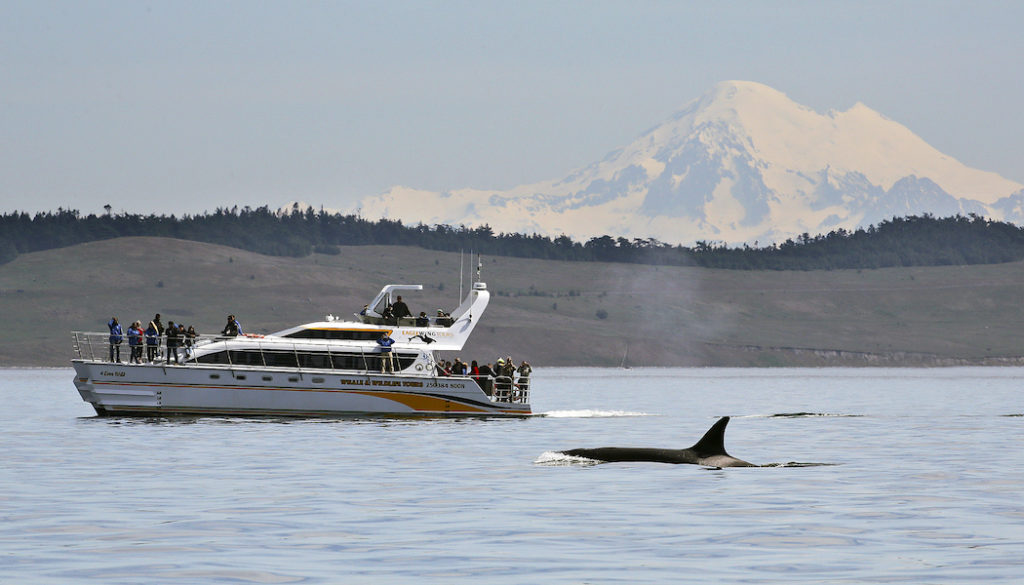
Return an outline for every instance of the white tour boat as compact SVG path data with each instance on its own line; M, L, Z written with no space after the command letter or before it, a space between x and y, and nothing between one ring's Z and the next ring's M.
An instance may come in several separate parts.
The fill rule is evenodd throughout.
M273 334L206 337L197 337L183 354L181 363L169 363L163 358L131 364L126 330L120 363L109 361L109 334L73 332L75 384L84 401L90 403L99 415L171 415L188 414L314 416L379 415L451 415L530 416L529 378L450 376L438 374L436 351L460 351L488 305L489 293L484 282L476 282L460 306L447 317L430 317L426 323L410 318L384 319L384 310L401 291L422 290L422 285L386 285L366 310L347 322L328 315L325 320L286 329ZM379 340L384 333L393 338L391 371L385 371Z

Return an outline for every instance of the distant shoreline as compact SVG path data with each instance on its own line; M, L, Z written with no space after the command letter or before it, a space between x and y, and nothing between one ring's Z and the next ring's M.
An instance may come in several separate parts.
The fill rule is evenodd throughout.
M483 256L482 279L492 293L490 305L464 350L441 355L488 362L509 355L538 367L927 367L1024 365L1024 315L1019 308L1020 291L1024 289L1024 261L999 264L821 271L749 271ZM103 331L112 314L127 322L161 313L165 320L183 320L203 334L219 329L226 314L237 314L248 331L264 334L360 309L387 283L422 284L424 289L409 299L412 311L455 308L459 289L460 254L405 246L363 246L347 248L340 254L316 254L302 258L268 256L219 245L167 238L130 237L112 239L25 254L0 267L0 312L6 319L0 334L0 364L9 368L66 367L73 355L70 331Z

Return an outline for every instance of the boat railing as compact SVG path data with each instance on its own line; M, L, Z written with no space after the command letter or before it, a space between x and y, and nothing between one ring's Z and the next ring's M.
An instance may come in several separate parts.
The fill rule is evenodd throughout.
M509 376L496 376L489 377L492 384L493 390L492 399L496 401L511 403L529 403L529 389L530 379L526 376L521 376L516 379Z
M109 333L72 331L72 347L75 358L87 361L110 362L111 346ZM199 335L195 337L179 340L178 355L183 361L191 357L193 348L217 341L222 341L228 338L222 336L206 335ZM166 337L159 337L157 345L149 345L143 335L140 345L133 346L141 349L141 359L143 363L149 363L147 348L155 348L156 360L152 363L162 363L167 359L166 344ZM115 350L115 358L119 353L121 362L129 363L132 358L131 346L127 332L122 337L122 341Z
M353 358L353 350L340 352L327 346L322 350L313 350L307 345L294 342L289 344L276 341L272 344L265 344L261 335L245 335L252 346L243 350L225 347L223 354L224 361L208 362L199 362L193 359L195 349L214 343L228 341L236 338L219 335L200 335L180 340L176 350L177 360L169 354L166 337L158 337L156 345L148 345L145 336L136 348L138 363L161 365L173 364L184 367L218 365L232 367L283 367L300 370L326 370L373 373L381 371L381 353L371 348L360 348L352 367L338 367L337 363L341 358ZM110 333L72 331L72 343L74 358L86 361L109 363L113 361L130 364L133 360L132 347L127 334L123 335L123 339L111 352ZM233 351L249 354L249 359L233 361ZM279 363L282 353L295 355L285 363ZM314 366L309 365L313 357L318 363ZM396 362L394 372L401 372ZM258 360L253 359L258 354Z

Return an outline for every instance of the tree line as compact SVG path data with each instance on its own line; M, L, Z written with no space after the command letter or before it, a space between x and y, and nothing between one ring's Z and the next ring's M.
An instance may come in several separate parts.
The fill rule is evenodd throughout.
M13 212L0 215L0 264L12 261L20 254L127 236L158 236L219 244L267 255L301 257L314 253L339 254L343 246L372 245L407 245L442 251L472 250L486 255L573 261L596 261L751 270L820 270L1000 263L1024 259L1024 229L1009 223L989 220L973 214L936 218L928 214L894 218L869 227L851 231L840 229L821 236L805 234L781 243L758 247L701 241L692 246L672 245L651 239L599 236L580 243L564 235L553 238L536 234L495 233L490 226L405 225L400 221L383 219L372 221L362 217L293 207L290 213L280 213L266 207L219 209L211 213L178 216L128 214L82 215L76 210L36 213Z

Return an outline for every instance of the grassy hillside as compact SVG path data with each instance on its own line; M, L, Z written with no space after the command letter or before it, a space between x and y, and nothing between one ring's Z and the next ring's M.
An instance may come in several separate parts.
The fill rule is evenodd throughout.
M619 366L623 359L631 366L866 365L916 365L970 363L1024 363L1024 323L1019 311L1024 289L1024 263L971 266L804 272L738 271L485 257L483 275L493 295L491 304L462 358L489 360L506 353L540 366L567 365ZM162 238L123 238L22 255L0 268L0 366L68 364L71 329L101 331L112 314L124 324L161 312L163 319L195 325L202 334L220 330L227 312L235 313L249 332L267 332L322 318L326 314L349 315L371 299L384 283L416 283L426 285L422 295L407 298L413 311L455 308L459 289L459 254L386 246L342 248L342 255L315 255L301 259L264 256L220 246Z

